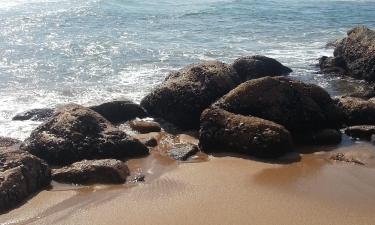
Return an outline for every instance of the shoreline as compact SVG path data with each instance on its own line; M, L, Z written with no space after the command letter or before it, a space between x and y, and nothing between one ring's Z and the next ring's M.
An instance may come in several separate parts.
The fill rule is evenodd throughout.
M125 185L95 185L71 190L58 184L49 191L42 191L23 205L0 217L0 222L5 225L16 224L121 224L125 221L129 224L177 224L182 222L186 224L245 224L249 222L261 224L370 224L375 219L372 210L375 199L375 179L372 175L373 168L338 162L327 161L327 153L321 152L314 154L302 154L300 161L287 164L267 163L229 156L210 156L209 161L197 163L182 163L173 167L163 166L163 161L157 160L151 163L154 169L153 173L160 172L155 178L132 187ZM357 151L358 143L348 147L339 147L334 150ZM371 146L363 143L359 145L364 151ZM142 161L147 162L147 158Z

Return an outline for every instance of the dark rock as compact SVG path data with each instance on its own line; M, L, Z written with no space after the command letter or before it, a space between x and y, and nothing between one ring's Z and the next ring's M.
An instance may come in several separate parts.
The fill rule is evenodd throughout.
M259 55L249 56L238 58L232 65L235 70L236 70L242 81L245 81L266 76L277 76L286 75L292 72L291 69L281 64L281 63L274 59Z
M359 91L352 93L347 96L351 97L360 98L364 100L370 100L370 99L375 97L375 91L374 89L370 89L370 90Z
M50 171L47 164L42 160L26 152L13 149L0 149L0 213L2 213L13 208L22 202L28 197L34 193L49 185L50 181Z
M360 125L356 126L353 126L349 127L344 130L345 134L352 137L365 139L367 140L371 140L373 134L374 136L375 132L375 126L373 125Z
M236 72L232 67L217 61L212 61L200 64L194 64L186 67L177 72L170 74L165 81L142 100L141 105L152 115L162 118L167 121L173 123L181 128L190 129L199 127L199 120L201 112L218 99L239 84L240 80Z
M364 100L359 98L349 97L340 97L336 99L337 103L337 106L344 112L345 116L346 124L351 125L363 125L361 124L375 125L375 103L373 102Z
M345 60L341 57L330 57L324 56L320 58L319 63L320 68L323 73L332 73L337 74L344 75L347 73L347 69Z
M258 157L270 158L280 156L292 149L291 135L283 126L267 120L251 116L247 116L237 115L218 108L209 108L202 113L201 120L201 126L199 140L199 144L202 150L206 152L214 152L221 151L241 153Z
M59 182L63 183L86 184L93 184L97 183L106 184L118 184L126 182L126 179L129 175L129 170L126 164L120 160L110 159L103 159L101 160L85 160L71 164L71 165L57 169L52 169L52 179Z
M342 134L339 130L333 129L323 129L323 130L305 133L295 134L293 137L295 141L296 142L301 144L316 145L331 145L338 144L341 142L342 138Z
M22 141L13 138L5 137L1 137L0 135L0 148L8 147L22 143L20 142Z
M240 85L221 98L214 105L218 107L230 112L247 116L253 116L272 121L282 125L292 132L306 132L315 130L319 130L327 128L336 128L340 127L343 119L343 115L329 95L323 88L312 84L307 84L285 77L265 77L248 81Z
M199 150L198 146L192 144L184 143L179 143L181 144L176 144L173 148L167 151L167 154L170 158L181 161L185 161L189 159L192 156L199 152Z
M161 127L159 123L150 121L134 120L129 122L129 126L134 130L144 134L144 133L159 132L161 131Z
M18 120L22 121L26 120L39 121L44 121L50 118L54 114L55 110L50 108L42 108L40 109L34 109L23 112L16 115L11 119L14 120Z
M334 51L334 57L342 59L345 63L346 67L342 68L346 75L359 79L363 79L369 81L375 81L375 31L371 30L363 26L359 26L352 29L347 32L347 37L338 42Z
M147 139L143 142L147 147L154 147L158 145L158 144L157 140L153 137L151 137Z
M113 123L125 122L126 121L137 118L142 118L147 117L147 114L143 108L139 105L129 100L122 100L120 101L114 101L108 102L95 106L90 107L91 109L95 111L101 115L109 121Z
M74 104L70 104L59 109L52 118L35 129L31 134L29 138L24 141L21 148L43 159L52 164L65 165L85 159L112 158L118 158L138 156L148 154L148 149L142 143L116 128L109 122L99 114L88 108Z

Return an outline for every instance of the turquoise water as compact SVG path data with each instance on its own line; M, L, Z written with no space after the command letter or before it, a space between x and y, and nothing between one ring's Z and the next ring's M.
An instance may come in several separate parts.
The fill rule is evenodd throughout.
M138 0L59 0L0 0L0 135L25 138L38 123L32 122L13 122L9 119L18 112L37 107L52 107L58 104L69 102L88 104L124 97L139 101L152 87L161 82L169 71L180 68L190 63L215 59L231 62L236 58L244 55L263 54L277 59L294 70L292 76L305 81L321 85L334 95L355 87L358 82L338 79L317 74L316 62L318 57L332 54L332 49L324 48L327 42L344 36L347 29L362 23L375 29L375 1L285 0L260 1L256 0L196 0L186 1L174 0L150 1Z

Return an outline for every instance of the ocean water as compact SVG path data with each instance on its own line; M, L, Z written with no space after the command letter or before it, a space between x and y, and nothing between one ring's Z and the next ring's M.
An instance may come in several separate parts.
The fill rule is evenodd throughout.
M333 96L361 86L361 82L331 77L319 74L316 65L318 58L323 55L331 55L333 50L324 47L327 42L343 37L348 29L356 25L362 24L375 28L375 1L343 0L232 0L116 0L0 0L0 136L8 136L23 139L40 123L30 121L20 122L10 121L16 113L33 108L50 107L69 102L73 102L88 105L117 98L128 98L138 101L165 77L169 71L178 69L188 64L213 59L231 62L239 56L261 54L275 58L293 69L292 76L307 82L319 84L327 89Z

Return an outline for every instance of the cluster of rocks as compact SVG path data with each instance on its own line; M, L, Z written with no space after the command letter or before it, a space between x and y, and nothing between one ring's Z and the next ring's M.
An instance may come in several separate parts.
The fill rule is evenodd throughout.
M352 29L347 32L347 37L342 39L335 42L334 46L335 48L333 57L322 57L319 62L321 70L325 73L330 73L349 76L358 79L362 79L368 81L375 81L375 31L368 28L364 26L359 26Z
M140 105L127 100L115 101L89 107L74 104L70 104L53 109L36 109L16 115L13 120L35 120L44 122L34 130L28 138L22 142L14 139L0 138L0 213L8 210L24 200L33 193L49 185L51 179L61 182L85 184L100 183L124 183L129 175L129 170L124 160L131 157L143 157L161 143L155 138L147 135L142 138L131 136L117 125L126 122L129 127L141 134L162 133L162 126L158 123L139 119L147 117L153 117L173 124L183 130L191 129L199 131L199 146L195 144L177 144L167 150L165 155L176 160L187 160L201 151L208 152L222 151L240 153L263 158L276 158L293 149L293 144L338 144L341 140L341 127L349 135L370 140L375 138L375 92L357 93L332 99L323 88L286 77L292 70L273 59L258 55L239 58L231 64L215 61L190 65L176 72L170 73L165 80L143 99ZM323 72L347 75L371 81L375 80L375 32L363 27L358 27L348 32L348 37L336 43L335 57L324 57L319 61ZM336 155L333 160L350 161L341 155Z

